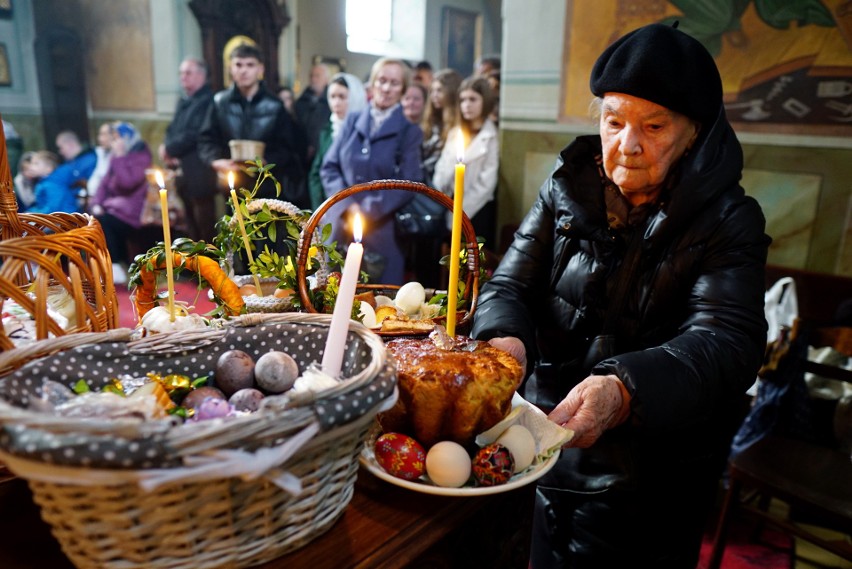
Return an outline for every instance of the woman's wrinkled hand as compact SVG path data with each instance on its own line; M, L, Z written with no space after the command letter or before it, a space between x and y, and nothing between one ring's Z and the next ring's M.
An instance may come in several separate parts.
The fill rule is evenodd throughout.
M497 337L489 340L488 343L494 347L502 350L508 353L518 360L524 370L526 367L526 358L525 347L522 341L515 337Z
M629 414L629 407L625 398L626 390L620 386L621 380L613 375L600 376L592 374L572 389L548 416L550 420L574 431L574 437L567 446L585 448L592 446L607 430L620 424L626 420Z

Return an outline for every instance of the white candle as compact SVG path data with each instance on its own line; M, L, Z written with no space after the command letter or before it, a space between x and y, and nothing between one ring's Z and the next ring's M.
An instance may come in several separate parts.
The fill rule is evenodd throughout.
M341 370L358 278L360 274L360 267L363 255L362 234L362 222L360 214L356 214L353 225L353 236L355 241L349 245L341 278L323 357L322 366L323 372L332 377L339 377Z

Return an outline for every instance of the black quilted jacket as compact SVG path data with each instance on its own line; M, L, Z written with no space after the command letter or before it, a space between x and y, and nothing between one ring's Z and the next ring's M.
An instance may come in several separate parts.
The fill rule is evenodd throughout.
M198 150L201 158L207 165L217 159L230 157L229 141L233 139L246 139L265 142L264 161L277 165L272 172L278 181L284 183L285 178L299 180L303 175L303 165L306 148L304 133L286 111L281 101L267 90L261 81L260 89L251 101L247 101L234 85L216 94L199 133ZM296 195L283 195L279 197L302 207L306 207L307 193L306 187ZM256 197L277 197L274 193L270 194L262 192Z
M631 427L650 446L665 441L670 450L682 442L692 448L712 441L726 445L717 433L723 429L728 443L732 426L720 429L723 422L734 420L734 405L753 382L764 351L766 328L763 309L764 267L770 239L764 234L765 222L759 205L738 186L743 163L741 146L721 111L719 121L702 135L694 148L681 162L667 198L648 221L630 285L615 331L619 353L595 365L596 372L618 375L632 395ZM556 403L592 370L581 365L590 341L600 332L614 280L629 277L617 272L627 248L608 229L600 174L594 158L601 153L599 136L583 136L562 151L554 173L544 185L492 280L483 287L472 331L474 337L516 336L524 341L533 374L526 396L546 408Z

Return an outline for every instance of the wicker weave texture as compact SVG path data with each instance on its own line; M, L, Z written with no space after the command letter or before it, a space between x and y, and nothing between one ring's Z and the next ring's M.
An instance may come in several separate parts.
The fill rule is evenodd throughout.
M170 427L167 423L63 417L30 409L26 400L39 395L41 378L74 373L63 362L70 357L86 363L90 354L131 362L139 374L155 368L166 374L195 365L195 373L206 374L222 349L252 349L256 355L275 348L274 339L280 337L302 368L321 359L330 316L315 313L247 314L231 320L225 328L159 334L128 342L127 330L69 335L38 343L48 355L34 357L0 380L0 455L13 472L28 482L44 517L69 559L80 569L198 569L241 568L267 561L302 546L331 527L351 500L361 449L377 412L395 401L395 372L380 338L358 323L350 323L350 342L341 383L316 394L308 392L269 397L259 412L222 421L207 421ZM126 466L114 457L135 447L151 467ZM290 486L297 480L302 490L290 493L274 483L285 479ZM277 455L290 444L293 452ZM8 360L17 352L0 355ZM76 375L63 381L78 381Z
M7 299L14 299L35 321L36 341L78 332L102 332L118 326L118 303L114 287L111 269L112 265L103 232L98 221L89 215L66 213L38 214L18 214L11 175L6 154L5 139L0 131L0 263L0 312ZM61 286L74 301L76 322L70 329L64 330L47 314L47 292ZM0 327L0 352L15 349L15 345ZM29 291L35 292L35 299L27 295ZM0 375L8 372L9 368L2 368Z
M357 457L373 417L365 416L356 423L314 439L287 468L302 480L303 492L295 498L267 480L244 481L237 478L218 479L201 484L179 484L162 487L155 492L144 492L134 484L94 486L61 485L34 481L29 482L35 499L66 555L79 569L202 569L241 568L268 561L304 545L330 528L350 502L358 467Z

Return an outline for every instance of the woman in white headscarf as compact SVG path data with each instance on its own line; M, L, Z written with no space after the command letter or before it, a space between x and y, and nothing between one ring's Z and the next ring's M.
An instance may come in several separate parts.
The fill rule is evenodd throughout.
M309 189L312 209L316 209L326 198L320 175L320 169L324 156L334 140L338 137L344 120L349 114L359 112L367 106L367 98L365 89L361 81L353 75L346 73L338 73L333 76L329 83L327 90L327 96L329 107L331 111L329 122L320 132L317 152L314 158L309 174Z

